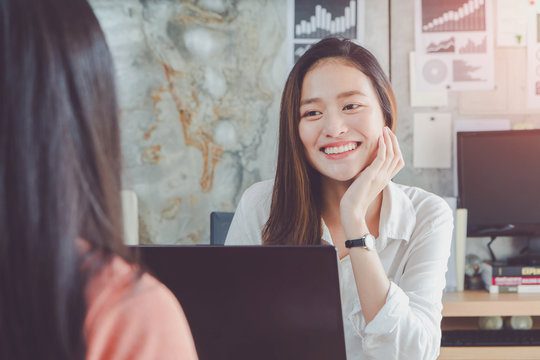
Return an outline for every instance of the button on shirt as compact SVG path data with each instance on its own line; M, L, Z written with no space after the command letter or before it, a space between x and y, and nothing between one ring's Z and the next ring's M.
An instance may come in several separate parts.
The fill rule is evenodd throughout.
M442 306L442 293L445 286L445 276L450 250L453 227L452 212L444 200L437 196L421 189L397 184L391 182L383 191L383 197L378 237L374 245L391 284L385 304L371 322L366 325L362 312L349 255L338 260L339 278L347 359L351 360L362 359L436 359L439 353L441 333L440 327ZM262 230L269 217L273 185L273 180L268 180L254 184L244 192L237 208L226 239L225 245L257 245L262 243ZM323 222L323 240L333 244L329 230Z

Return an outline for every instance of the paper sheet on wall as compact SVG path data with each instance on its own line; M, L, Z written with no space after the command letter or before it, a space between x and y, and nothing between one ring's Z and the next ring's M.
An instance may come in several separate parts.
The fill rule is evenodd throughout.
M288 0L287 4L288 40L292 47L289 53L289 63L291 68L297 60L310 46L322 39L329 36L346 38L354 40L360 44L364 44L365 30L365 0Z
M528 21L528 34L527 39L528 44L527 77L527 107L532 109L536 108L540 108L540 2L537 2L536 5L530 5Z
M458 197L458 187L457 164L457 132L478 131L494 131L511 130L511 122L507 119L455 119L453 126L453 160L454 158L453 167L454 196Z
M415 0L415 36L417 84L420 90L489 90L494 88L494 55L493 32L493 0Z
M530 8L530 2L527 0L496 0L496 6L497 20L496 24L497 34L497 46L503 46L522 47L526 45L527 27L527 12Z
M425 91L419 90L416 81L415 53L411 52L409 56L409 64L410 86L410 101L412 107L431 107L448 106L448 92L445 90L441 90Z
M413 159L414 167L419 168L451 168L451 163L452 125L451 114L441 113L419 113L414 115L414 132Z

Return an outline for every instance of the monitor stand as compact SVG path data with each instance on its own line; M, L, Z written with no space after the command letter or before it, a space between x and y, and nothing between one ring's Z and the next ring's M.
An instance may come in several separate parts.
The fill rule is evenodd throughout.
M532 253L528 253L512 257L507 260L508 265L512 265L533 266L540 266L540 252L530 252Z

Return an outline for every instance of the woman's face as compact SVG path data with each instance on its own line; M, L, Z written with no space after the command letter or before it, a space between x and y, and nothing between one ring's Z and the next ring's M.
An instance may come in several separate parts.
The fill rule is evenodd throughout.
M302 85L301 96L299 134L310 163L319 173L328 178L339 181L346 181L354 179L358 174L372 162L375 157L379 137L385 124L378 98L369 78L355 67L339 59L327 59L318 64L306 74Z

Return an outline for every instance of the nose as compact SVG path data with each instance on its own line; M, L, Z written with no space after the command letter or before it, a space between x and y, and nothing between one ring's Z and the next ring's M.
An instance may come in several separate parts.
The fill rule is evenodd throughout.
M345 121L342 117L341 114L337 113L328 112L325 118L323 131L325 136L330 138L339 137L347 133L348 129L347 125Z

